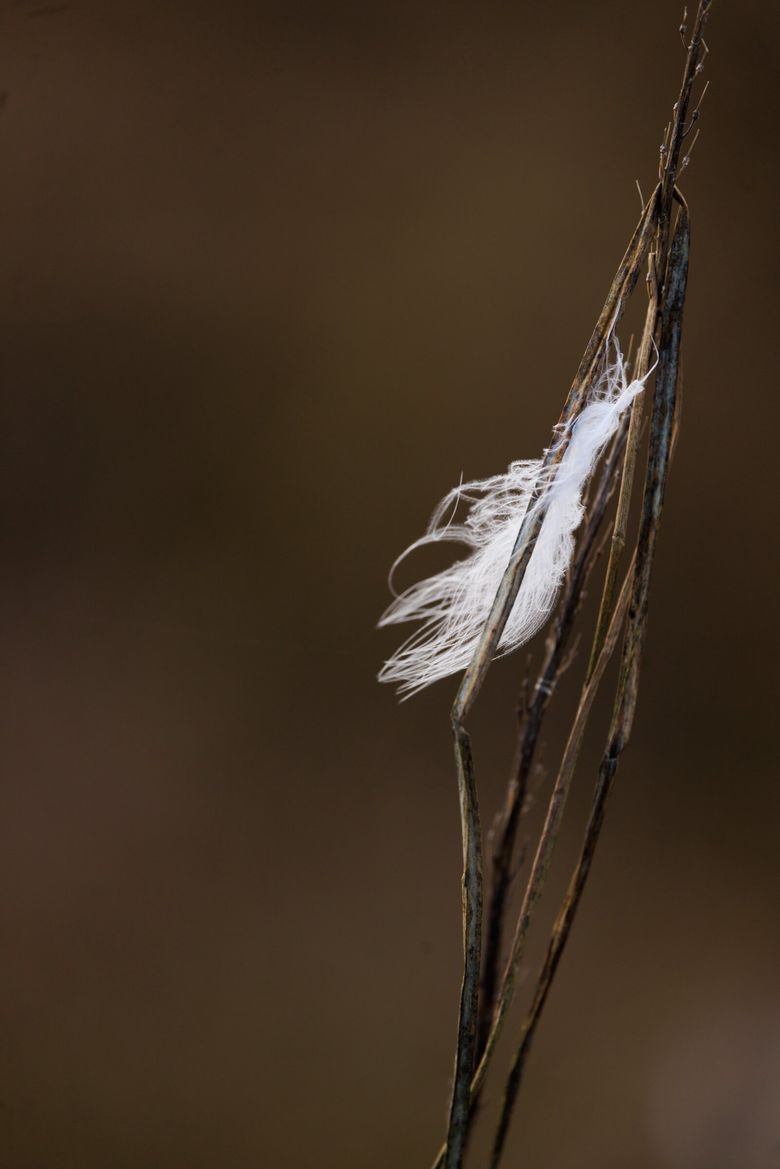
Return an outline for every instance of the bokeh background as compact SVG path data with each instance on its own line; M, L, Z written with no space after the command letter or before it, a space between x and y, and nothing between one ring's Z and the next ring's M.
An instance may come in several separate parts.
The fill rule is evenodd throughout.
M216 4L17 0L0 8L0 232L0 470L2 663L0 825L0 1162L8 1169L409 1169L426 1166L443 1133L460 974L459 833L447 714L454 686L443 683L403 706L373 676L398 637L372 628L387 601L386 570L451 484L541 452L640 207L635 181L648 193L683 62L677 1L590 4ZM780 1163L780 870L777 769L777 105L778 19L772 2L715 3L701 136L683 186L692 206L693 252L685 335L685 413L654 579L650 634L635 735L623 764L590 884L528 1067L506 1161L520 1169L775 1169ZM498 808L513 749L514 707L527 664L524 652L496 666L472 722L486 827ZM609 710L597 708L522 988L527 996L583 827ZM532 830L572 707L582 661L573 667L546 732ZM485 1134L501 1091L497 1073L486 1098Z

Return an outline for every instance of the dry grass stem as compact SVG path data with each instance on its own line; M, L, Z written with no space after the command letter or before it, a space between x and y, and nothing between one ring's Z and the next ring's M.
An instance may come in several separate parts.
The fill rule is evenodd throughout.
M568 937L587 879L603 823L606 805L620 758L630 736L636 704L640 663L646 630L651 575L674 436L679 420L676 398L680 375L679 359L682 317L687 279L690 234L687 210L682 208L672 246L662 324L659 367L655 391L652 425L640 533L630 580L631 596L620 674L607 746L602 761L582 850L556 922L530 1010L526 1018L507 1081L491 1162L491 1169L498 1167L529 1049Z
M451 711L463 847L463 932L464 966L458 1018L455 1064L446 1141L434 1164L437 1169L461 1169L475 1106L510 1007L535 908L542 894L594 697L626 618L626 630L613 718L582 854L555 927L542 974L513 1059L491 1164L499 1164L526 1057L586 880L618 759L628 740L634 715L646 621L650 575L664 495L675 418L681 324L688 265L689 216L676 182L691 153L682 158L682 146L699 117L698 106L688 118L694 86L707 49L702 36L711 0L701 0L693 25L680 93L662 143L658 185L648 200L615 277L564 404L554 441L544 455L543 471L556 467L564 456L574 422L583 409L598 378L606 347L649 255L649 303L638 355L636 377L646 375L656 349L658 354L642 515L632 565L616 603L616 584L627 539L629 512L642 426L641 397L634 401L627 432L623 427L599 479L538 678L522 724L518 751L492 858L493 878L484 961L482 953L482 865L480 817L470 738L465 723L494 658L545 519L547 503L542 487L523 520L473 657L465 670ZM554 785L525 890L500 990L496 992L517 832L542 721L566 661L566 648L586 582L598 552L597 536L619 471L620 489L598 619L579 704ZM672 239L675 201L680 207Z
M517 594L544 520L544 507L529 509L530 519L522 524L510 562L502 580L473 661L465 672L451 712L455 750L464 862L463 885L463 929L464 965L458 1021L455 1064L444 1163L447 1169L461 1169L471 1109L471 1078L475 1060L481 956L482 884L478 797L474 777L470 738L463 722L483 683ZM642 215L614 279L600 317L589 342L559 420L559 426L566 427L582 409L598 375L600 359L607 339L622 315L625 304L635 284L655 229L655 211L659 186ZM568 437L549 447L543 466L558 465L568 444Z

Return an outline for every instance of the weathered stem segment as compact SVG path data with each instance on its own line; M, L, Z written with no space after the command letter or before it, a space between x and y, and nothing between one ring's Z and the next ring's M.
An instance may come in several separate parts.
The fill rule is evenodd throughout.
M572 728L569 735L553 789L523 898L513 939L510 957L505 971L492 1022L481 1060L474 1079L475 1086L481 1084L494 1050L513 996L514 986L525 949L532 918L543 889L558 836L585 729L600 682L618 639L628 597L626 588L616 609L592 675L583 689Z
M640 395L631 403L629 428L620 482L619 496L610 544L607 567L591 654L586 673L586 682L592 676L611 618L620 565L625 546L630 504L643 415L644 395ZM648 276L650 295L642 338L637 359L637 376L645 377L649 369L657 315L657 290L655 277L651 271ZM654 256L651 252L650 265L652 270Z
M474 781L470 742L464 721L489 669L522 581L546 513L543 505L536 509L531 501L528 511L532 518L521 525L511 558L500 585L475 656L464 675L451 712L455 748L464 859L463 904L464 971L461 990L454 1075L445 1151L436 1161L450 1169L461 1169L471 1110L471 1080L475 1061L481 955L482 883L478 798ZM583 407L598 373L600 354L607 336L617 323L637 279L656 228L656 207L660 185L646 206L613 281L610 291L569 393L558 425L564 427L562 438L545 453L544 467L557 466L568 444L569 425ZM498 1036L496 1032L490 1045L490 1056Z
M584 688L561 763L523 901L513 945L513 953L506 970L492 1024L479 1065L471 1081L464 1126L458 1127L453 1147L462 1158L472 1108L479 1094L512 997L513 985L525 945L533 913L542 891L560 827L562 817L588 719L603 674L615 648L624 619L629 596L629 581L627 577L591 678ZM446 1163L450 1147L444 1147L433 1164L435 1169ZM464 751L470 756L467 744Z
M600 479L588 508L584 529L553 625L545 646L545 654L527 707L523 713L516 754L507 790L505 805L496 826L491 862L491 889L487 919L480 992L477 1060L481 1057L490 1027L495 1004L502 950L507 902L513 877L512 867L516 841L535 754L545 715L559 679L567 664L567 647L590 574L598 556L598 538L617 479L617 472L626 449L627 427L622 425L600 475Z
M459 1169L462 1163L467 1138L470 1108L469 1088L473 1067L478 1011L478 983L481 964L482 898L481 834L478 802L469 737L464 727L453 719L453 728L463 844L463 926L464 968L459 1009L455 1069L448 1125L446 1156L447 1169Z
M682 207L671 248L661 326L659 367L657 373L644 497L620 674L606 750L602 759L597 786L582 851L556 922L546 957L509 1074L491 1160L491 1169L496 1169L500 1161L525 1064L547 996L567 940L585 886L604 819L605 807L621 755L630 737L637 700L639 672L646 631L650 582L668 473L675 424L677 388L679 379L681 330L687 278L690 237L688 211Z
M571 431L570 426L585 404L596 379L604 343L621 318L626 303L634 287L656 228L657 201L660 191L660 184L645 207L633 236L614 278L604 307L585 351L556 427L561 436L546 451L539 477L540 485L550 480L546 471L558 465L566 451ZM464 673L452 708L453 723L462 724L479 692L496 651L522 582L546 514L543 496L539 507L534 506L542 491L540 486L539 494L531 499L517 537L509 563L500 584L474 657Z
M476 1053L481 946L482 884L479 813L469 736L463 723L479 692L498 648L546 515L543 497L539 507L529 507L473 658L461 681L451 713L457 768L464 859L463 898L464 971L459 1012L455 1066L446 1143L435 1164L450 1169L461 1169L471 1113L503 1024L527 930L521 909L513 950L479 1064L473 1073ZM702 67L703 29L712 0L700 0L672 125L663 147L660 183L645 208L613 283L568 395L558 424L564 435L545 452L544 470L552 469L564 455L571 423L585 404L597 374L601 349L610 331L617 325L649 248L654 240L658 272L671 281L675 264L667 264L668 242L682 143L690 127L686 123L694 81ZM624 649L624 669L620 686L632 718L635 705L641 638L635 666L625 667L632 654L631 620ZM658 308L662 308L665 319L673 288L665 285L658 289ZM687 213L677 231L685 234L687 271ZM504 1129L497 1139L496 1163L503 1146ZM514 1098L513 1094L501 1122L506 1126ZM601 650L606 650L614 622L609 622L609 632ZM602 631L610 609L606 606ZM638 559L634 579L640 576ZM643 527L639 541L648 536ZM600 662L602 653L597 650L596 663Z
M660 170L659 226L657 254L658 271L662 275L671 271L667 266L669 237L678 176L687 159L681 162L682 145L698 114L698 110L694 111L691 122L687 121L694 84L703 68L704 57L707 51L703 36L712 0L700 0L689 44L679 97L675 104L670 134L661 147Z

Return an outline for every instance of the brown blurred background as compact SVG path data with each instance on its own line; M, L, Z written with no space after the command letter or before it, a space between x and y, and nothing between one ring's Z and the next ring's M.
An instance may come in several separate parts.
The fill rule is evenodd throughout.
M3 782L0 786L0 1165L20 1169L425 1169L443 1131L460 972L459 833L447 714L454 685L442 684L403 706L373 676L398 635L372 629L387 600L386 570L459 475L487 475L542 449L640 207L635 178L648 193L682 66L678 1L496 5L112 4L18 0L0 8L2 278L0 282ZM775 1169L780 1165L780 867L776 750L777 160L778 19L772 2L714 4L701 136L685 180L695 233L685 335L685 414L654 580L650 636L634 741L624 761L592 879L532 1054L506 1165L559 1169ZM526 664L522 653L497 665L473 718L485 825L497 810L513 747L513 709ZM605 729L606 702L596 712L523 987L528 992L582 829ZM581 662L546 730L544 762L555 766ZM491 1081L485 1132L501 1090Z

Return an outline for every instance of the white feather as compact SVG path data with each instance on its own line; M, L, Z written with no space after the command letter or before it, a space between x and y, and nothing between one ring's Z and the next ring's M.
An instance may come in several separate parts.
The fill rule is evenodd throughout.
M615 340L615 360L605 362L605 370L584 408L573 422L568 445L558 466L547 472L549 483L542 483L543 459L513 462L505 474L462 484L448 493L434 512L425 535L403 553L396 565L416 548L445 540L464 543L472 552L445 570L415 584L396 597L379 622L381 626L421 620L422 625L381 668L379 681L397 683L399 692L408 696L433 682L466 668L473 656L534 491L543 488L533 506L547 508L541 531L498 647L501 654L509 653L532 637L547 621L572 558L575 534L583 515L583 491L602 450L618 428L622 414L643 387L645 378L629 382L620 348ZM462 523L453 523L445 517L456 512L461 500L471 504Z

